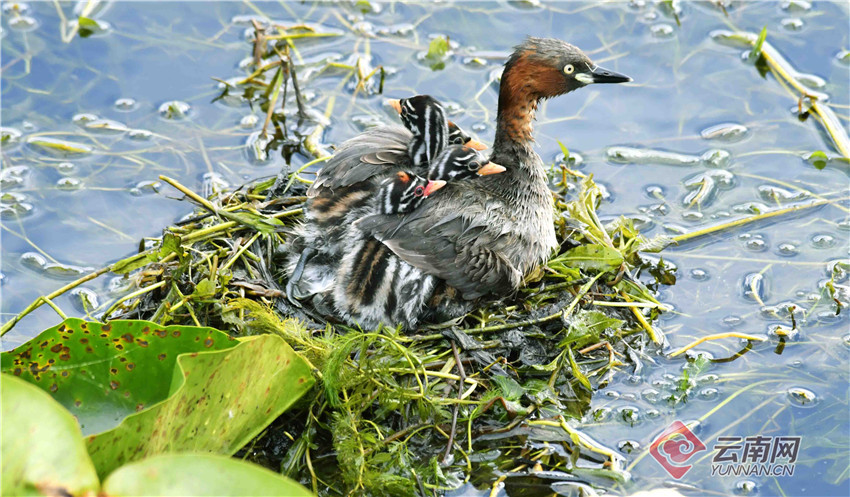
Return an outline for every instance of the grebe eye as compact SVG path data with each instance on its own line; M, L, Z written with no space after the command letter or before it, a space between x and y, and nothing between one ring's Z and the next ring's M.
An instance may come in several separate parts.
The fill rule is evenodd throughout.
M574 71L575 70L573 65L571 64L567 64L563 69L565 74L572 74Z
M414 196L419 197L423 196L425 188L421 185L418 186L417 185L414 191Z

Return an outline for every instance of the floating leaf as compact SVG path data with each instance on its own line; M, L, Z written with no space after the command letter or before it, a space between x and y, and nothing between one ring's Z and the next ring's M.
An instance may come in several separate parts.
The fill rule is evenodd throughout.
M231 455L256 436L312 387L313 381L309 367L281 337L273 335L260 335L239 340L237 345L231 349L180 355L168 399L127 418L115 429L89 438L89 451L100 475L104 475L124 463L163 453L183 451L208 452Z
M60 495L81 495L89 492L96 493L100 485L92 462L88 456L77 421L45 392L21 379L3 373L0 377L2 395L2 495L30 495L37 494Z
M163 495L223 496L282 495L296 497L313 495L296 482L260 466L222 456L193 454L174 454L152 457L139 462L126 465L113 472L103 483L104 493L110 496Z
M821 170L825 168L829 159L827 155L822 151L815 151L808 156L806 160L812 164L816 169Z
M447 37L439 36L431 40L428 51L425 56L425 60L429 63L430 68L435 71L445 69L445 59L450 49L450 44Z
M80 16L78 20L79 33L80 37L85 38L96 32L100 30L100 27L96 21L92 19L86 17Z
M41 333L34 339L0 356L2 371L19 377L48 392L77 418L85 434L97 433L115 427L127 416L168 397L178 355L182 353L231 348L238 343L227 335L211 328L176 326L165 327L146 321L130 321L116 320L105 324L73 318Z
M623 255L618 251L612 248L596 244L589 244L576 247L568 251L558 258L561 262L568 266L578 267L584 269L593 269L602 271L617 268L624 262Z
M86 433L99 433L88 437L89 452L101 477L126 462L166 452L187 451L232 454L263 429L312 386L310 368L279 336L263 335L237 341L216 329L179 326L164 327L147 321L115 321L103 324L68 318L63 324L45 331L35 339L2 356L3 370L17 375L49 392L78 418Z
M648 271L655 279L657 283L664 285L674 285L677 279L676 274L676 265L665 263L662 257L656 264L649 264L647 267Z

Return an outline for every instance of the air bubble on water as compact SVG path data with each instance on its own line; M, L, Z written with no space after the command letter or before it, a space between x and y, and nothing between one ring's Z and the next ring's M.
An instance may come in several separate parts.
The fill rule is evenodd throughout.
M131 139L137 141L145 141L149 140L153 137L153 133L151 131L142 129L134 129L129 131L127 136Z
M698 393L699 398L706 400L713 400L717 398L719 394L719 389L712 387L701 389Z
M700 132L701 138L708 140L715 140L729 142L736 142L742 140L748 135L749 131L747 127L743 125L735 123L721 123L704 129Z
M20 261L22 265L35 269L42 270L47 263L47 259L43 256L35 252L24 252L20 257Z
M640 450L641 446L639 442L634 440L623 440L618 443L618 450L625 454L631 454L636 451Z
M761 252L766 251L768 247L766 242L762 239L758 238L753 239L749 240L744 244L747 249L754 252Z
M75 124L79 126L83 126L87 123L101 119L96 114L90 113L78 113L73 116L71 120Z
M243 117L240 121L240 127L243 129L252 129L257 125L259 120L258 116L254 114L250 114Z
M61 190L79 190L82 186L82 181L77 178L66 177L64 178L60 178L56 183L57 188Z
M802 19L798 18L787 18L781 20L780 25L785 29L789 31L799 31L804 27L804 23Z
M796 255L799 253L797 246L791 243L782 243L777 246L777 254L782 256L789 257Z
M681 215L684 220L693 222L697 222L702 220L704 216L702 212L696 211L684 211Z
M763 275L759 273L749 273L743 279L741 287L744 298L751 300L764 302L767 298L767 281Z
M787 390L787 395L790 402L794 405L802 407L812 407L818 400L816 394L812 391L808 389L800 387L792 387Z
M8 127L0 127L0 145L2 145L4 149L8 149L11 145L19 142L22 135L21 131L14 128Z
M705 281L710 278L709 274L706 270L699 268L695 268L690 271L690 275L693 280L700 281Z
M737 327L744 323L743 319L740 316L734 315L723 317L722 322L726 327L732 328Z
M161 117L170 120L181 120L187 118L192 110L191 106L185 102L177 100L173 100L161 104L158 110Z
M97 292L91 289L83 287L79 287L71 290L70 295L72 298L72 303L79 312L84 313L88 312L99 307L99 300Z
M831 248L835 246L837 242L834 236L827 234L816 234L811 237L812 245L816 248L822 249L827 248Z
M132 98L119 98L114 102L114 106L117 110L126 112L134 110L138 107L137 101Z
M656 24L650 27L650 31L653 37L658 38L669 38L675 36L675 30L673 26L669 24L663 23L659 23L661 24Z
M735 494L743 496L751 496L756 494L758 490L758 486L755 482L748 480L744 480L736 482L735 487Z
M788 12L793 12L802 13L811 11L812 7L812 3L806 0L788 0L781 3L781 10Z
M56 169L60 174L64 175L68 175L74 173L77 169L75 164L70 162L64 162L57 164Z
M11 30L22 32L27 32L32 31L38 28L38 21L34 18L26 15L22 15L11 18L8 23Z

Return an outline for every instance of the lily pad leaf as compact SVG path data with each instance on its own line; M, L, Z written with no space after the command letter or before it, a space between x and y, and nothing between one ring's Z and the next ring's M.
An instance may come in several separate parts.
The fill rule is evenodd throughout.
M179 355L167 399L128 417L115 429L87 438L89 452L101 477L125 463L164 453L188 451L232 455L263 430L312 387L314 382L309 365L278 335L261 335L240 339L234 348Z
M624 261L623 256L620 252L613 248L597 244L589 244L576 247L563 254L558 259L567 266L578 267L582 269L591 269L603 271L618 268Z
M73 318L43 332L38 337L0 356L3 372L15 375L48 392L77 418L85 435L98 433L115 427L127 416L163 400L168 397L178 355L182 353L225 349L233 347L238 343L227 335L212 328L177 326L164 327L148 321L118 320L105 324Z
M216 455L186 454L173 454L152 457L143 461L126 465L113 472L104 482L104 493L114 497L145 495L237 496L282 495L296 497L313 495L296 482L255 464Z
M146 321L115 321L103 324L68 318L63 324L45 331L35 339L2 356L2 369L29 381L51 394L76 416L87 435L88 449L99 475L103 477L124 463L163 453L185 451L233 454L281 414L313 385L310 367L277 335L262 335L236 340L216 329L178 326L165 327Z
M72 495L95 494L99 488L99 481L92 462L87 453L80 430L75 419L45 392L23 380L3 373L0 377L0 387L2 397L2 495L31 495L36 494L59 495Z

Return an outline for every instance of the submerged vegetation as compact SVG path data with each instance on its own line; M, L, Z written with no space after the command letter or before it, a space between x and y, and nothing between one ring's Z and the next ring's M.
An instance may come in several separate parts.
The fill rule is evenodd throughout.
M367 33L349 57L304 58L298 48L342 36L342 30L315 23L283 25L260 15L241 18L250 42L239 76L218 78L212 101L253 110L256 123L242 150L253 164L267 163L272 156L307 158L299 165L237 187L223 186L210 176L199 193L166 174L156 188L180 193L193 212L141 244L139 253L93 271L34 302L2 327L5 334L37 306L48 305L67 318L54 300L107 273L121 275L122 295L103 305L81 294L90 322L71 318L3 356L4 406L7 387L45 403L42 409L68 438L61 444L85 466L64 491L156 492L155 487L133 487L137 474L151 468L193 472L201 465L207 472L294 492L292 482L229 459L196 460L165 455L170 452L209 451L254 462L294 480L318 495L431 495L449 493L470 484L494 495L503 489L540 494L593 495L596 489L630 491L631 470L648 452L632 440L601 442L588 434L588 426L609 422L633 428L649 417L631 404L617 409L590 406L596 392L624 382L641 383L644 372L682 354L673 371L643 390L642 397L673 412L696 399L713 399L705 386L735 381L710 372L713 365L736 359L766 341L775 355L798 342L799 328L845 311L848 262L832 260L828 277L807 308L791 301L770 302L764 271L747 274L742 292L772 323L768 333L706 330L676 350L670 348L659 320L682 312L662 303L660 295L683 275L663 249L826 206L846 211L846 191L817 193L815 187L775 182L757 192L763 201L738 205L736 218L690 229L675 227L648 238L649 216L607 216L600 213L611 193L581 169L582 158L562 145L549 170L560 249L517 292L449 322L428 324L409 334L388 328L368 330L323 321L308 310L291 307L282 290L280 258L290 228L301 220L310 175L329 157L336 143L324 143L339 99L332 92L317 110L309 89L320 80L348 92L347 117L363 98L382 95L387 77L398 69L374 64ZM800 160L817 168L847 168L846 118L772 47L767 29L759 34L713 31L713 41L747 50L746 59L764 74L770 73L797 99L799 119L815 116L835 151L806 151ZM716 147L701 153L680 153L617 145L606 150L609 163L706 167L683 182L683 208L700 214L747 172L730 172L731 153ZM64 159L94 153L98 140L29 136L26 146ZM420 62L431 71L444 71L459 47L452 37L439 35L416 42ZM63 37L96 36L103 26L88 9ZM735 396L780 381L772 376L748 382L690 426L697 426ZM158 108L164 120L184 120L193 112L185 102L171 100ZM733 140L748 132L743 126L720 126L703 131L703 139ZM86 130L138 131L107 119L81 120ZM82 435L65 411L8 374L20 376L49 394L82 425ZM711 339L733 344L724 358L697 348ZM99 344L110 366L94 372L87 355ZM679 27L688 21L677 1L660 3ZM803 388L788 394L799 404L814 403L814 395ZM372 29L337 14L338 23L355 33ZM484 106L479 98L497 79L496 73L468 105ZM380 122L374 115L352 119L360 127ZM829 473L837 484L846 480L846 470ZM657 210L670 209L659 187ZM475 67L475 54L462 54ZM247 484L232 491L251 493ZM3 141L21 138L4 132Z

